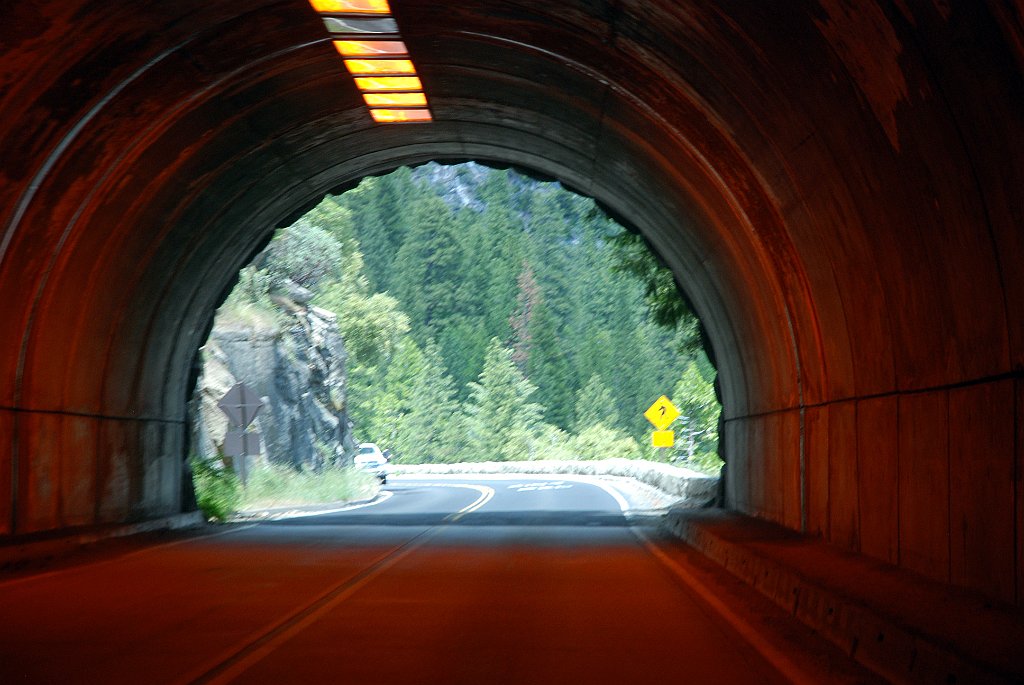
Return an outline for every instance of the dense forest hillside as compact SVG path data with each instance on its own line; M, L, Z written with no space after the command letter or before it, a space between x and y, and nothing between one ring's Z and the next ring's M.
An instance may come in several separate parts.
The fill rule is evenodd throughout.
M509 171L468 164L449 166L431 164L365 180L345 194L328 198L292 226L281 230L242 275L226 309L269 307L275 292L295 284L311 291L313 304L336 313L349 355L348 413L358 440L376 442L392 450L397 461L448 461L532 458L687 457L709 469L716 465L718 407L712 387L715 372L700 347L697 323L674 292L670 274L657 266L641 242L612 221L589 199ZM642 413L660 394L668 394L685 414L676 424L678 449L654 454Z

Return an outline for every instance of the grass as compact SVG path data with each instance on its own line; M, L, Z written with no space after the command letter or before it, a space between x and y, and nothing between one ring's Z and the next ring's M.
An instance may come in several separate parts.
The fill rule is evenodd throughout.
M240 509L255 509L296 504L311 504L348 501L372 496L377 490L378 484L376 478L364 472L350 468L326 468L319 472L307 471L297 471L288 467L262 465L255 468L250 472L247 485L242 491Z
M281 328L281 316L279 311L259 303L241 302L227 302L218 310L217 315L218 324L229 326L237 326L262 331L274 332Z

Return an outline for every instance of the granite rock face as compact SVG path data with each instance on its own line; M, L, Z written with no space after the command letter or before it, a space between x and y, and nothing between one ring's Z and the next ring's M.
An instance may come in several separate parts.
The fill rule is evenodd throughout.
M264 405L251 427L260 431L264 441L260 458L275 463L315 468L350 457L355 448L346 411L346 350L333 313L316 307L292 303L282 308L284 323L280 326L217 320L203 351L203 365L191 406L193 453L206 458L216 457L228 427L228 420L216 404L236 382L243 382L263 399Z

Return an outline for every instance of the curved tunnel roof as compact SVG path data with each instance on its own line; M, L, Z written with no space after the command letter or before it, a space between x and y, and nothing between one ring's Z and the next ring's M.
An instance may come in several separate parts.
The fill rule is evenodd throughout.
M0 489L15 493L0 530L25 531L159 513L169 509L184 447L184 421L195 353L236 273L273 232L329 192L405 164L466 160L531 169L594 197L646 237L671 268L703 321L720 368L731 501L737 508L831 536L829 489L815 478L860 477L829 465L856 462L858 449L813 428L823 421L834 437L859 430L845 404L870 398L894 402L976 383L1013 405L1013 387L984 385L1019 374L1024 356L1022 203L1022 12L1004 3L748 2L470 0L459 3L395 0L392 8L430 99L434 124L374 125L315 12L302 0L92 3L74 0L16 4L0 32L0 137L3 161L0 194L0 437L9 444L13 468L0 474ZM944 404L907 405L927 425L945 425L952 410ZM885 426L883 444L900 445L899 426Z

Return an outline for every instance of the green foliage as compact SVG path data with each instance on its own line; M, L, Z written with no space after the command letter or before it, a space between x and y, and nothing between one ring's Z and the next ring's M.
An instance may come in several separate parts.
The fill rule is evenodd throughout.
M239 272L239 281L217 313L218 321L233 325L261 330L273 330L279 328L283 319L279 308L274 304L269 295L271 280L267 273L249 265Z
M541 423L542 407L530 400L537 388L523 376L513 361L511 350L503 346L496 337L489 344L483 368L478 382L471 384L470 400L466 409L469 441L466 457L468 461L503 461L538 458L536 437Z
M350 416L355 424L362 441L370 441L389 448L394 444L402 417L412 409L412 387L424 367L423 353L411 338L407 337L399 341L393 354L386 362L374 367L356 366L350 374L349 384L350 402Z
M305 288L312 288L323 282L337 278L342 262L342 245L332 234L304 217L287 229L279 231L257 261L257 266L266 270L273 284L279 284L288 279Z
M575 453L629 455L648 451L650 427L641 414L656 396L668 393L685 411L689 424L676 426L682 456L695 465L714 461L718 405L713 389L714 371L702 353L700 326L680 296L672 274L654 259L642 238L624 232L590 200L516 174L468 164L448 170L430 165L366 180L337 198L329 197L289 229L283 230L245 273L231 299L239 318L258 322L275 311L270 295L285 277L313 291L313 303L335 312L350 355L347 409L359 439L373 441L391 449L399 461L541 458Z
M438 345L429 340L423 353L421 366L412 381L408 404L405 411L397 420L397 431L391 443L396 462L418 463L429 462L455 462L460 460L465 448L465 421L452 379L445 371L443 359Z
M718 442L718 421L721 408L716 398L713 383L714 371L703 352L698 358L689 362L673 392L673 402L680 411L682 416L676 421L676 454L688 466L709 473L717 473L723 463L717 454Z
M593 374L587 384L578 395L575 406L575 417L574 428L577 434L592 426L601 425L614 429L619 425L618 409L615 403L612 393L604 383L599 374Z
M610 428L600 423L585 427L569 441L569 451L578 459L596 459L619 458L636 459L641 457L641 450L636 440L631 437L623 431Z
M449 208L440 198L431 198L422 201L413 211L405 241L397 253L394 264L394 294L403 304L405 310L416 325L412 335L421 346L429 338L435 338L461 308L458 293L463 259L461 243L453 227L453 219Z
M612 238L615 249L615 271L630 274L640 280L644 287L644 295L653 320L660 325L673 328L685 318L692 318L689 308L680 295L673 276L670 270L659 265L642 237L637 234L623 232Z
M205 460L194 456L190 461L198 506L206 518L221 521L225 520L241 506L240 482L233 470L224 467L220 460Z
M353 362L370 366L375 366L390 358L399 344L410 331L409 319L401 310L398 300L385 293L378 293L368 296L357 293L346 293L343 285L337 284L326 288L316 295L314 303L337 314L339 328Z

